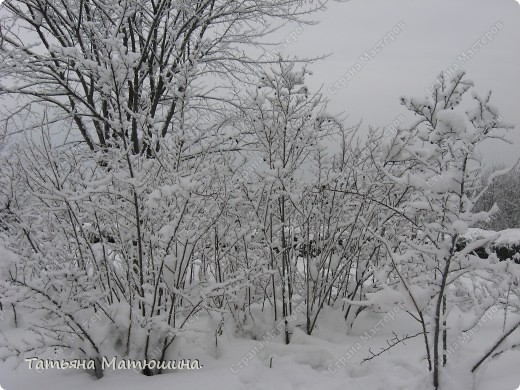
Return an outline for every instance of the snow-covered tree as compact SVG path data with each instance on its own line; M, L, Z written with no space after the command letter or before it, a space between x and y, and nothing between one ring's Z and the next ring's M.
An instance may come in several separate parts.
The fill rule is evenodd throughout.
M316 153L323 153L325 140L340 129L341 123L331 115L326 113L326 102L321 94L311 92L305 84L306 68L296 69L296 65L279 59L278 64L258 74L258 82L255 90L251 91L249 108L245 112L244 142L248 147L244 157L260 162L251 167L246 166L240 171L242 186L242 195L246 201L252 220L251 227L258 232L265 245L263 250L269 269L273 271L270 277L271 290L275 321L279 318L285 322L285 341L289 344L289 326L287 318L291 315L294 306L293 297L303 295L299 267L300 253L297 243L298 239L303 237L304 228L301 208L313 197L309 195L309 188L313 187L317 179L314 174L309 172L313 166ZM281 316L278 311L278 299L281 305Z
M187 105L216 117L218 103L233 103L234 96L221 89L238 80L245 80L253 65L245 47L260 45L262 38L288 20L306 23L304 17L324 7L324 3L309 3L298 0L253 1L217 0L177 1L164 0L144 2L134 0L119 2L9 0L4 2L0 34L0 49L3 65L0 71L0 95L17 99L18 104L1 120L16 121L24 114L32 118L23 126L28 129L36 122L63 123L92 150L107 151L114 147L129 148L133 154L154 155L160 146L159 139L180 134ZM37 106L50 107L44 119L38 113Z
M464 113L459 105L466 93L474 86L461 72L451 80L443 80L426 99L402 99L402 104L419 118L411 127L399 130L384 147L382 157L376 163L384 174L395 183L399 191L408 193L407 199L399 207L401 222L385 232L374 230L373 235L386 245L388 277L397 278L409 312L422 326L429 369L432 371L434 388L441 388L441 369L447 362L449 341L464 331L448 324L449 314L468 305L474 309L476 322L489 309L499 302L504 293L502 280L505 267L492 259L483 260L472 254L473 250L485 243L485 239L474 242L460 251L458 246L468 228L486 220L495 210L475 212L473 207L485 190L481 187L482 170L477 151L478 144L493 138L501 139L512 126L502 122L496 108L490 104L490 94L483 98L473 94L477 107Z

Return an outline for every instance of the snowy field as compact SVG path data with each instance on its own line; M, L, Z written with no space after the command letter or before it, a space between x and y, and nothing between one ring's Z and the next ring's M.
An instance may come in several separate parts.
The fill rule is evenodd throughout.
M383 314L362 312L350 334L346 335L343 329L341 314L330 311L325 314L316 335L308 336L297 328L293 334L290 345L284 345L281 335L271 338L272 332L267 331L262 339L267 340L260 349L258 341L241 339L225 333L219 338L217 351L210 343L203 330L206 322L202 318L177 340L178 359L199 359L203 368L191 370L181 370L151 377L147 377L129 370L106 370L105 376L99 380L89 373L72 369L67 370L49 369L39 373L25 362L18 364L13 357L0 364L0 384L6 390L54 390L83 389L101 390L153 388L158 390L177 389L205 390L210 389L306 390L317 389L412 390L431 389L431 374L427 373L422 341L419 337L411 339L370 361L361 363L363 359L370 356L369 349L376 353L393 338L393 332L400 334L415 334L416 328L411 324L409 315L401 311L396 312L395 318L385 322ZM443 378L445 389L500 390L516 390L520 384L520 350L505 352L480 368L475 375L468 374L471 366L493 342L503 325L503 312L497 311L458 349L454 350ZM22 338L22 331L18 329L8 329L6 315L2 325L3 336L12 340ZM520 331L510 337L509 344L520 343ZM381 329L373 337L367 336L374 329ZM513 322L514 317L509 316L507 320Z

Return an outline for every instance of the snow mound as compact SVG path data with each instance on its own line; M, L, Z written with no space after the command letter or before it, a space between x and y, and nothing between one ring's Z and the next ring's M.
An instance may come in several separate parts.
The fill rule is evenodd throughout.
M493 237L496 233L495 231L481 229L479 228L468 228L466 232L461 236L469 241L473 241L481 239Z
M507 246L520 245L520 229L516 228L508 229L503 230L498 232L476 228L470 228L461 236L469 241L474 241L478 240L492 237L498 233L499 237L492 242L496 246Z
M520 229L506 229L499 232L500 236L499 237L495 242L496 247L497 246L505 246L520 245Z

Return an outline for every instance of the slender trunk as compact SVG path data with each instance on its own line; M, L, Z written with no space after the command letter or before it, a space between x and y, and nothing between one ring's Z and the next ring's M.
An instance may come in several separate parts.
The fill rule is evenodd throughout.
M445 291L446 283L450 268L452 253L446 261L444 269L442 275L441 284L439 289L439 293L436 304L434 322L434 342L433 349L434 347L433 356L433 383L435 390L439 389L439 373L440 369L439 367L440 359L439 342L441 331L441 326L442 304L445 297Z
M271 270L275 271L275 263L272 245L273 241L273 233L272 228L273 224L272 217L272 212L270 215L269 229L270 237L270 254ZM273 300L274 312L274 316L275 322L278 321L277 303L276 298L275 273L274 275L274 271L271 275L272 288Z
M306 260L306 275L305 273L306 281L306 324L307 334L310 335L312 331L311 329L310 308L310 295L311 297L310 288L310 255L309 251L310 245L309 246L310 228L310 221L307 225L307 230L306 235L305 244L304 244L307 249L305 252Z
M285 234L285 200L283 194L280 200L281 237L281 243L282 265L282 312L284 323L285 343L289 344L290 340L289 336L288 321L288 295L288 283L287 254Z
M446 295L444 295L443 298L443 306L442 310L443 316L443 335L442 339L443 347L443 366L445 366L447 362L447 328L446 307Z
M427 333L426 324L422 312L418 312L421 323L424 339L427 356L428 363L428 367L430 372L432 371L432 367L431 354L428 337Z

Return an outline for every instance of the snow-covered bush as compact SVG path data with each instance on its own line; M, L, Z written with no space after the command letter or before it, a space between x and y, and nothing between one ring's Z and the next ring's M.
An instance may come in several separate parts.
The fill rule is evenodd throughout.
M497 109L490 104L490 94L484 98L474 95L476 108L463 113L460 104L465 94L474 86L461 72L451 80L443 80L426 99L402 99L402 104L418 118L411 127L399 130L389 141L383 144L383 150L373 161L393 184L398 192L407 192L406 200L397 208L395 215L399 222L393 224L392 229L373 229L373 233L386 247L386 264L378 271L380 284L398 280L398 288L410 314L422 326L428 366L432 372L434 388L440 388L442 367L446 364L450 340L460 335L463 331L449 325L450 313L454 313L463 302L459 299L462 289L471 298L476 321L494 305L500 304L507 293L503 266L495 261L483 260L471 253L493 238L491 237L474 241L461 250L460 245L468 229L489 218L494 209L475 213L474 206L484 191L481 185L482 170L476 149L480 143L491 138L502 138L511 126L502 122ZM491 288L495 294L488 294Z
M6 276L18 304L48 312L39 320L31 323L32 329L40 335L38 351L42 354L49 353L49 347L70 349L81 357L96 359L114 354L139 359L164 358L167 349L188 319L204 307L213 305L215 264L196 259L209 230L226 207L226 198L213 191L211 197L204 195L212 188L223 188L215 183L223 179L213 166L198 160L196 169L189 165L182 168L171 160L176 154L168 151L169 145L165 144L155 160L114 151L109 167L95 164L97 154L80 146L64 151L62 147L55 147L44 137L41 144L28 144L9 157L19 171L7 195L9 206L3 212L12 214L8 244L11 250L19 254L18 261L12 263ZM227 287L221 285L219 294L225 296ZM97 320L89 321L93 315Z
M246 84L254 68L252 60L245 57L244 46L253 45L288 20L294 21L322 8L324 4L304 4L299 0L251 1L163 2L158 6L152 2L70 2L64 10L62 2L13 0L2 7L0 96L18 101L16 112L1 112L2 129L21 136L12 142L17 145L2 162L0 203L2 244L18 256L4 275L8 288L2 289L2 301L46 312L39 318L31 317L31 328L39 335L37 343L25 347L10 345L12 353L70 351L79 357L97 359L114 353L134 359L165 359L176 336L202 311L215 318L209 325L218 336L226 307L237 313L251 302L249 289L260 284L256 279L263 271L254 256L241 258L248 251L249 230L240 231L242 220L236 217L232 181L236 165L232 153L242 150L241 135L230 112L241 105L235 91Z

